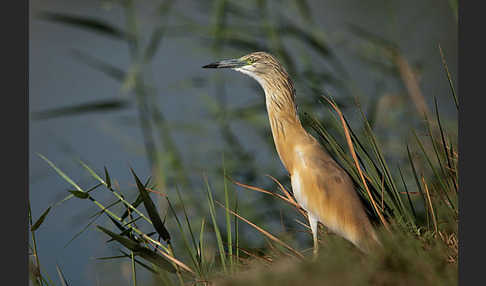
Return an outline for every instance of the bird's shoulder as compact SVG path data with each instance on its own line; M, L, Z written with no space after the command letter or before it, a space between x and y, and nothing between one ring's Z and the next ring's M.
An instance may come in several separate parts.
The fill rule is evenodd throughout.
M327 185L333 185L352 186L352 181L346 172L333 158L323 147L319 142L315 141L304 144L296 145L294 149L296 166L299 170L300 173L304 173L309 177L313 177L313 181L320 185L322 184Z
M333 173L337 171L341 168L335 161L332 157L316 139L312 140L308 140L299 144L296 144L293 149L295 158L297 162L305 168L321 169L324 171Z

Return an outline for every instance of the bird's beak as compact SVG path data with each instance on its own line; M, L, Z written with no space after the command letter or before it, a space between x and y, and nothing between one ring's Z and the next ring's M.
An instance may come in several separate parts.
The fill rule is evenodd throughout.
M241 67L247 65L247 63L238 59L230 59L228 60L224 60L217 62L211 63L202 67L203 68L236 68Z

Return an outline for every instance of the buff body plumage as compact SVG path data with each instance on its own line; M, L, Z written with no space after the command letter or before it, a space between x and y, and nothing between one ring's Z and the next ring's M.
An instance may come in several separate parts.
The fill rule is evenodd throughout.
M309 222L313 234L314 246L314 255L316 255L318 247L317 234L317 225L319 221L332 231L348 240L365 252L369 251L370 247L379 243L377 236L367 216L348 174L340 167L315 138L308 134L302 126L297 113L295 101L295 91L291 79L283 67L272 55L262 52L256 52L237 59L224 61L204 66L208 68L228 67L248 75L258 81L265 93L266 105L273 137L277 152L283 164L291 177L292 190L297 202L308 212Z

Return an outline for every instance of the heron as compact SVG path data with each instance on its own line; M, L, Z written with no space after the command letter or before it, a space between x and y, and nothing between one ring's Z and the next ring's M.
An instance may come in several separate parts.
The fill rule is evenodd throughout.
M380 243L376 233L354 188L353 182L346 172L332 157L313 136L306 132L299 118L295 98L295 89L292 81L282 64L271 54L264 52L254 52L239 58L223 60L203 66L203 68L228 68L245 74L256 80L262 88L264 92L267 112L276 150L281 161L290 176L292 191L297 202L307 213L313 239L313 257L316 258L318 253L318 222L322 223L325 227L349 241L364 252L369 252L372 246Z

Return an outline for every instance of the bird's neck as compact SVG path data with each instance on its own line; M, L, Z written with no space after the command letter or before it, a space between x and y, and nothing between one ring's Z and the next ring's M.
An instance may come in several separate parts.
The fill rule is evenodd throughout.
M279 156L282 162L289 173L292 173L293 158L294 147L299 144L302 139L308 136L302 125L298 116L295 101L295 92L291 81L288 77L274 81L270 84L266 83L262 85L265 92L267 110L271 127L274 142Z

